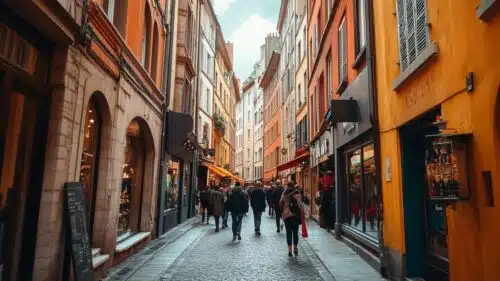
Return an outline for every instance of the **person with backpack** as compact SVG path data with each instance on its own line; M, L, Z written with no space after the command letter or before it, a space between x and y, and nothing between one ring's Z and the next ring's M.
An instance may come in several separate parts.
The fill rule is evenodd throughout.
M260 229L262 213L265 211L266 207L266 196L264 191L262 188L262 183L258 181L257 181L255 185L250 193L250 202L252 207L254 218L255 235L259 236L261 235Z
M206 222L205 221L205 214L206 216L206 221L208 225L209 223L210 209L210 193L209 186L204 186L200 192L201 211L200 211L202 215L202 223Z
M288 182L285 190L279 203L280 208L282 211L282 218L285 224L286 233L288 249L288 256L292 258L292 251L295 256L298 256L298 237L299 227L302 221L303 207L302 197L300 191L301 190L296 189L293 181Z
M233 241L237 239L241 241L241 230L243 215L248 212L248 202L243 191L240 183L236 181L235 187L233 187L228 198L228 206L231 213L232 223Z
M276 180L276 185L272 194L271 202L276 214L276 219L277 233L280 233L282 229L281 228L281 210L279 206L280 201L283 193L284 192L284 188L281 184L281 180Z

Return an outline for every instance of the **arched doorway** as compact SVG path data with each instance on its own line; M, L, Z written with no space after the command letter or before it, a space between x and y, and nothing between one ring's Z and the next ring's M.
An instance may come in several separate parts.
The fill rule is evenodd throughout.
M82 150L80 170L80 177L79 181L84 185L84 193L88 217L89 233L90 241L92 241L93 227L95 208L96 195L97 189L99 165L99 155L101 143L102 121L102 117L99 108L97 97L93 94L89 101L87 108L84 126L83 150Z
M153 184L154 156L154 147L151 134L145 121L139 118L135 118L128 126L126 132L125 157L123 167L123 172L120 199L120 205L118 223L118 241L125 235L136 232L143 231L150 231L147 227L149 222L143 221L148 211L143 209L144 203L152 201L149 197Z

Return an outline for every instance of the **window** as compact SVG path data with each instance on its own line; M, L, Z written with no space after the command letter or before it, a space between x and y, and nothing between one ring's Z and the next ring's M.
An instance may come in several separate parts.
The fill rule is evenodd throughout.
M191 57L192 56L193 42L193 34L195 33L193 29L194 26L193 21L193 15L191 10L189 8L188 10L187 23L187 27L185 31L186 35L185 36L186 40L185 45L186 43L186 49L187 55Z
M327 16L326 19L328 21L332 12L333 6L333 4L334 0L326 0L326 12Z
M318 44L318 28L317 24L314 25L313 34L313 45L312 47L313 59L315 59L317 54Z
M381 199L376 182L376 176L374 152L374 148L373 144L369 144L345 155L348 169L346 182L348 190L345 193L346 211L345 209L344 223L361 231L375 238L378 238L379 232L379 220L378 215L380 211L380 203Z
M327 93L328 101L332 100L333 96L332 89L332 73L331 69L332 61L332 57L331 50L330 50L327 56L326 61L326 81L327 85L326 90L327 88Z
M116 0L104 0L103 5L103 9L110 22L113 22L114 15L115 1Z
M152 51L152 57L154 58L158 58L159 56L158 52L159 42L159 32L157 24L155 22L153 32ZM156 82L157 82L158 73L157 68L158 64L160 61L156 59L152 61L151 66L151 77L155 83Z
M357 32L356 36L357 36L355 41L356 43L356 54L360 53L364 48L366 44L366 28L365 7L365 1L363 0L355 0L356 26Z
M316 133L319 129L320 124L319 123L320 118L319 115L320 115L319 110L319 91L318 87L315 87L314 97L314 101L315 125L315 131Z
M400 59L400 67L401 71L406 70L411 63L429 46L429 32L427 24L426 4L426 0L397 0L397 10L398 32Z
M209 114L211 114L211 106L210 99L211 101L210 96L210 90L208 87L206 90L206 112Z
M299 40L297 50L297 57L298 59L297 64L300 64L302 56L301 46L301 42Z
M149 8L149 7L146 3L145 15L143 27L142 41L141 56L141 63L143 67L147 70L149 70L150 58L150 47L151 43L150 42L151 20L151 16Z
M339 81L339 85L347 81L347 52L346 48L347 40L347 33L345 21L345 16L341 21L338 31L338 61Z
M298 99L298 108L300 108L302 104L302 98L301 85L299 84L297 89L297 93L299 98Z
M191 113L191 98L192 90L191 85L187 80L184 82L183 91L183 102L182 100L183 112L186 113Z

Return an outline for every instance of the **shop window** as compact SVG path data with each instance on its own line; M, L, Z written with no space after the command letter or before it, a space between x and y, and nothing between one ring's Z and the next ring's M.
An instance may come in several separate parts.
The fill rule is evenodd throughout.
M166 181L166 193L164 205L165 211L176 210L178 205L179 181L180 171L179 169L180 165L179 161L174 160L170 160L168 166L168 171Z
M98 110L97 98L92 95L88 105L84 127L83 152L82 150L80 169L80 176L79 180L83 185L87 212L89 213L87 217L89 220L89 231L92 235L93 213L98 181L98 168L100 144L100 136L102 124Z
M347 154L346 158L348 171L346 182L348 190L346 193L346 207L344 217L344 223L377 239L379 234L379 210L381 198L380 199L376 178L376 171L374 149L374 144L369 144Z
M140 220L142 192L145 168L146 150L144 139L144 130L138 120L132 121L127 129L126 137L125 158L123 166L123 175L122 179L118 225L118 236L131 232L137 232L140 228Z

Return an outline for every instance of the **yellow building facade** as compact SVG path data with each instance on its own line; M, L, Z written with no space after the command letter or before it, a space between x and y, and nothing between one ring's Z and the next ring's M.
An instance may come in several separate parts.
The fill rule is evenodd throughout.
M500 93L500 14L495 14L499 9L499 1L463 0L429 0L397 1L375 0L373 4L376 69L377 98L380 130L380 159L382 166L382 185L384 218L383 225L383 240L387 273L395 280L402 280L406 277L429 280L482 280L489 281L500 280L500 185L500 164L497 159L500 155L500 107L498 97ZM444 135L444 139L466 144L468 151L465 168L460 170L462 178L468 181L469 194L459 200L436 200L435 194L428 189L433 184L428 167L433 158L429 143L435 149L437 144L435 137L423 137L432 134ZM409 10L416 12L409 16Z

